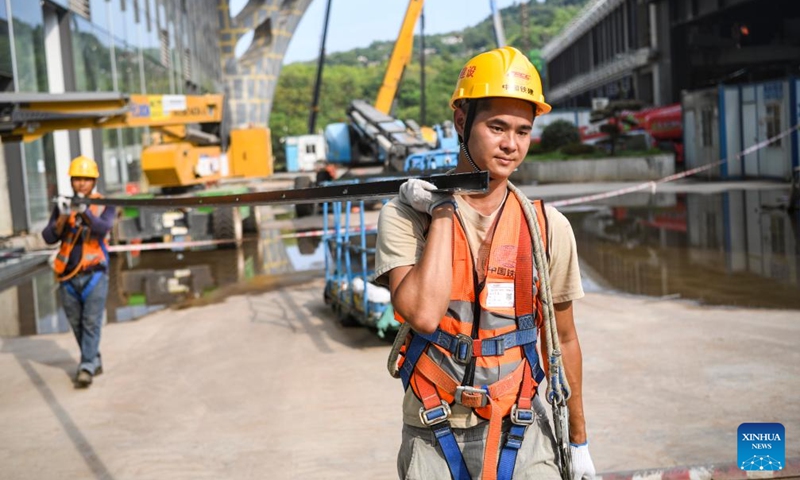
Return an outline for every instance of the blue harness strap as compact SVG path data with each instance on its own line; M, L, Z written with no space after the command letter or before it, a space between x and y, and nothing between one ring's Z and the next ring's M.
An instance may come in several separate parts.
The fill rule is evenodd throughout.
M512 480L517 454L522 444L527 425L512 425L508 433L506 441L501 451L498 464L497 480Z
M505 350L511 348L537 342L538 332L533 322L530 322L530 327L522 327L518 330L490 338L481 340L481 351L477 353L481 356L495 356L504 354ZM427 335L420 335L427 340L447 350L457 357L461 357L463 353L460 349L464 346L463 342L456 336L442 330L438 328L434 333Z
M441 449L449 468L451 475L454 480L472 480L462 454L453 433L448 421L440 424L433 426L432 429Z
M453 433L448 421L445 420L430 427L434 434L448 465L451 475L454 480L471 480L471 478L462 454ZM409 387L410 380L417 362L430 342L426 337L415 332L410 343L405 355L405 359L399 373L405 390ZM428 419L435 420L435 416Z
M86 300L102 277L103 271L98 270L92 273L92 277L91 278L84 287L79 294L69 280L63 283L65 288L69 294L81 301L81 303L85 303Z
M86 284L81 293L81 301L85 302L88 297L101 279L104 272L99 270L94 272L93 271L90 281Z
M405 355L405 359L399 373L403 384L404 390L408 388L411 376L415 368L417 362L428 344L428 341L422 336L416 333L415 332Z
M109 262L109 254L105 241L101 239L100 244L101 250L103 251L105 258L106 264L110 263Z
M536 349L536 337L533 342L523 345L523 352L531 367L531 372L535 381L540 385L545 376L545 374L540 365L538 353ZM534 315L528 313L517 318L519 328L523 330L535 329Z
M81 299L81 295L75 290L71 283L70 283L68 279L67 281L63 282L64 287L70 295L80 300Z

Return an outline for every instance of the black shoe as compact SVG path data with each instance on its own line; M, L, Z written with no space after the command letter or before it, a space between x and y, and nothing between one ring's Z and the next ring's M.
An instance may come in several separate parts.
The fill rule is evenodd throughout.
M103 372L103 368L102 366L98 366L95 371L94 376L97 376L102 374Z
M78 373L75 379L76 388L86 388L90 386L93 380L93 376L89 371L81 369Z

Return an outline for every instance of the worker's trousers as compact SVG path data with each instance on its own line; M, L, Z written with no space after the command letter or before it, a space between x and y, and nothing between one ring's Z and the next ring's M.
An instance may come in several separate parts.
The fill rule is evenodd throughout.
M108 289L108 274L103 272L89 293L85 291L93 277L91 273L81 273L62 283L59 290L63 307L81 351L81 356L79 370L85 370L94 375L96 371L101 365L99 345Z
M561 480L555 457L555 442L545 408L537 396L533 402L537 420L526 429L522 445L517 454L513 479ZM401 447L398 456L398 473L400 479L415 480L447 479L451 478L449 468L430 428L421 428L404 424ZM463 429L452 429L472 479L477 480L481 478L483 462L484 447L488 431L488 421L474 427ZM506 419L503 424L501 442L501 449L505 442L511 423Z

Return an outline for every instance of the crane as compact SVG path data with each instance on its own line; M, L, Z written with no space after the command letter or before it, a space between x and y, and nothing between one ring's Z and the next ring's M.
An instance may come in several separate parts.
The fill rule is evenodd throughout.
M425 0L410 0L386 70L383 81L378 93L374 106L378 111L384 114L389 114L401 80L406 67L410 63L413 47L413 37L415 24L420 17Z

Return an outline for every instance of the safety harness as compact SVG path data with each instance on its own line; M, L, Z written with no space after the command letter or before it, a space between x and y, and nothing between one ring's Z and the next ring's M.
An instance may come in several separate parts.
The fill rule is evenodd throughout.
M474 315L471 336L462 332L453 335L452 319L445 317L437 330L429 335L412 332L404 322L389 359L389 372L401 378L405 389L412 388L423 404L419 414L421 422L432 429L454 479L467 480L471 478L449 422L452 402L474 409L477 415L489 420L489 430L484 453L483 479L512 479L517 454L527 428L537 420L531 403L537 386L545 376L539 362L536 345L542 320L542 303L538 294L544 287L543 263L534 264L536 250L547 252L546 221L542 201L534 201L536 241L532 239L528 215L520 204L520 194L506 201L512 204L520 223L515 262L506 266L514 269L513 282L514 301L513 310L515 329L490 338L479 338L477 324L484 320L485 310L481 309ZM476 361L482 358L503 356L520 346L521 360L512 371L493 383L474 386L469 372L474 372ZM449 360L465 367L464 379L458 380L442 368L437 348L449 354ZM511 426L505 441L501 446L502 420L508 416ZM477 304L484 285L475 283L474 300ZM495 237L490 255L495 257L503 253L494 251ZM447 332L441 328L442 324L448 325Z
M72 213L69 218L60 248L54 259L53 266L57 280L63 284L69 294L84 302L100 280L109 261L109 255L106 243L104 238L92 238L89 226L83 224L76 213ZM69 281L82 271L92 271L92 276L79 294ZM77 266L70 272L65 271L72 252L78 242L82 243L81 259ZM99 216L99 206L93 205L89 207L95 216ZM103 198L98 194L93 194L90 198Z

